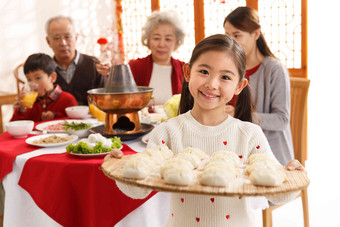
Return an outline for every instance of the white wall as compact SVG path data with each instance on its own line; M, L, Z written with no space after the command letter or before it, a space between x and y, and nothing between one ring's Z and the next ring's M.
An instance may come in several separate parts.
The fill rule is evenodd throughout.
M16 92L16 83L13 74L13 69L20 63L24 62L29 55L38 52L42 52L53 55L53 53L45 41L45 23L51 17L59 15L71 16L74 20L75 27L79 35L77 47L82 53L99 56L99 45L95 42L99 37L103 36L107 37L115 32L115 0L0 0L0 76L1 80L0 87L0 91L5 91ZM3 106L4 121L8 121L12 114L12 106Z
M338 210L338 206L340 202L340 184L338 179L340 155L339 136L340 122L339 113L340 83L340 44L339 40L340 36L339 26L340 16L339 12L340 2L337 0L327 0L323 1L309 1L308 14L309 12L308 25L309 30L308 39L308 72L311 82L309 96L309 103L308 148L309 152L308 159L308 172L311 179L310 190L310 209L310 218L312 226L340 226L340 219Z

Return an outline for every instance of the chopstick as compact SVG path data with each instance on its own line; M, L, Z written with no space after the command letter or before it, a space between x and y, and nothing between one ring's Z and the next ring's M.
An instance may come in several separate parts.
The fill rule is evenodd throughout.
M92 58L93 62L96 64L100 64L100 61L98 59L94 58Z
M45 112L47 112L47 106L48 96L47 89L45 89L44 102L45 100L44 111Z

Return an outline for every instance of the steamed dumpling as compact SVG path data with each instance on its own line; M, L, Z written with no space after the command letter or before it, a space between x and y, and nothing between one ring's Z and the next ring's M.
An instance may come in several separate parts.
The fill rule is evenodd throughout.
M236 176L236 174L226 169L215 166L211 166L207 168L205 168L203 172L199 174L198 179L200 183L200 184L204 185L213 186L225 186L232 181L233 181Z
M152 158L145 154L138 153L138 154L133 155L132 154L130 159L126 161L126 162L122 170L122 173L124 177L129 178L141 179L146 177L150 172L155 164L156 160L152 159Z
M173 168L164 173L164 178L165 182L169 184L182 185L187 185L192 184L194 176L192 171L189 170L184 168Z
M197 148L189 147L187 147L180 152L184 153L188 153L192 154L196 156L201 160L202 160L207 157L207 154L205 153L201 150Z
M286 175L281 171L273 171L269 169L258 169L253 171L252 171L249 176L249 178L254 185L267 186L277 186L282 184L286 179Z

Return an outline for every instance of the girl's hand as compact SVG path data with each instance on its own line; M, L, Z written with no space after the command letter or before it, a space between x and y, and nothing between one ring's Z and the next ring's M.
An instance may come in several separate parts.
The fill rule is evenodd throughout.
M111 150L109 154L105 156L104 161L106 161L112 158L122 158L124 155L122 151L118 149L114 149L112 150Z
M286 166L286 169L291 171L292 170L298 170L304 172L306 175L307 173L307 172L303 165L297 160L291 160L291 162L290 160Z
M96 68L99 73L103 75L109 75L111 66L110 62L100 63L100 62L96 64Z
M43 122L44 121L55 119L54 118L55 116L53 112L49 111L45 111L47 112L42 112L41 118Z

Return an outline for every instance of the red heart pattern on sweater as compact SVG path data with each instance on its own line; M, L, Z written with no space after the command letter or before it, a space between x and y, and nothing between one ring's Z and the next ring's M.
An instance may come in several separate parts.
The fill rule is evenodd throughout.
M198 217L196 217L196 221L199 222L200 220L200 218Z
M256 149L259 149L260 148L259 144L257 147L256 145Z
M181 202L184 203L184 198L181 198Z
M241 155L239 155L239 157L241 160L243 156Z
M223 144L226 145L227 145L227 141L223 141Z
M214 202L214 198L210 198L210 200L213 204Z
M165 142L166 141L162 140L162 144L165 144Z
M229 219L230 217L230 215L226 215L226 219Z

